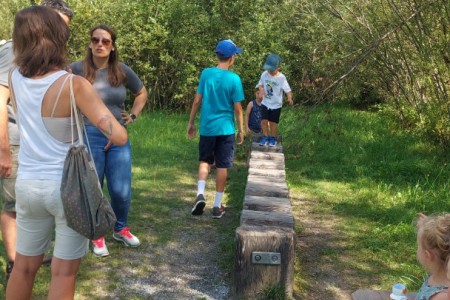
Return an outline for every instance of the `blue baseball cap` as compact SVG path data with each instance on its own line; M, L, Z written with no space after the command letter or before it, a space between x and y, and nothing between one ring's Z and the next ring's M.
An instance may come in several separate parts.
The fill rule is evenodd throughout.
M279 55L275 54L270 54L266 59L265 64L264 62L263 69L266 70L273 71L279 67L281 63L281 59Z
M231 39L226 39L228 40L223 40L219 41L216 47L215 51L220 57L224 58L228 58L236 54L242 53L243 51L242 49L237 47Z

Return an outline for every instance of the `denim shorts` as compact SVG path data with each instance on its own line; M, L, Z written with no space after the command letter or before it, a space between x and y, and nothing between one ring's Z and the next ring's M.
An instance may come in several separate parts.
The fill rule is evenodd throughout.
M43 180L32 180L18 179L16 182L16 210L17 234L16 251L21 254L27 256L37 256L46 253L50 247L53 234L55 231L55 244L53 254L56 258L67 260L74 260L82 257L88 252L88 239L67 226L66 220L60 194L60 189L61 181Z
M235 137L233 133L232 135L212 136L200 136L199 149L199 161L206 162L209 164L215 163L216 168L228 168L232 167L233 163L234 151L234 145Z
M0 199L2 202L2 210L9 212L15 212L15 186L17 173L18 163L18 158L19 146L11 145L10 148L12 164L12 172L10 176L5 178L0 178Z
M261 116L263 120L267 120L270 122L276 123L278 124L280 119L281 109L282 108L274 109L270 109L266 107L266 106L262 104L261 107Z

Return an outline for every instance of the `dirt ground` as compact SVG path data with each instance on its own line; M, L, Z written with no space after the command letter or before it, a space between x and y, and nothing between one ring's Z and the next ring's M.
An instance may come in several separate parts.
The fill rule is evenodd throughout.
M192 221L185 231L180 233L177 244L151 249L148 255L153 257L153 266L145 281L134 282L135 288L139 287L141 295L146 299L212 299L222 300L233 299L231 275L218 267L220 249L217 228L218 222L227 223L227 215L222 220L212 220L211 216L207 213L200 217L192 217ZM318 201L291 193L291 199L296 225L303 228L296 238L296 271L300 270L300 279L296 279L296 287L294 291L294 299L304 300L344 300L351 299L351 293L356 290L357 275L353 274L351 270L342 270L342 264L337 264L336 257L343 260L348 259L339 255L329 255L334 253L338 253L341 246L341 237L335 226L339 221L338 217L329 215L325 216L317 210ZM230 208L226 214L235 214L240 213ZM187 217L182 214L171 217Z
M323 214L319 208L320 204L316 199L307 198L303 195L296 195L291 193L291 202L296 223L296 227L300 226L302 230L296 237L296 271L300 270L300 278L296 283L296 287L294 291L294 299L323 300L323 299L344 300L351 299L351 293L357 289L358 277L351 270L343 269L339 262L348 258L342 256L340 249L342 244L341 235L336 229L339 219L337 216Z

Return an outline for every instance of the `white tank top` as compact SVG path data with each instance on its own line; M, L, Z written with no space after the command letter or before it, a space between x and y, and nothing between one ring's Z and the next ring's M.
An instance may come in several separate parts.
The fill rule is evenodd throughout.
M64 163L66 155L71 143L66 143L59 141L48 132L41 114L42 101L49 87L59 78L68 73L65 71L59 71L47 76L43 78L35 79L27 78L21 75L17 68L12 72L12 86L14 90L17 108L17 112L16 116L19 124L20 136L19 165L17 179L32 179L61 180Z

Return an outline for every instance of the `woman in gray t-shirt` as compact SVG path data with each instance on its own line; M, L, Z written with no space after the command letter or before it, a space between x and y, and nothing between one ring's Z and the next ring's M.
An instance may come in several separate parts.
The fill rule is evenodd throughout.
M81 75L91 82L93 86L117 120L126 126L134 122L141 112L147 100L147 92L142 82L131 68L119 62L115 32L107 25L94 26L90 31L90 41L86 56L83 61L73 63L70 67L74 74ZM131 146L129 141L123 146L112 145L97 128L86 121L87 136L101 185L103 186L104 177L106 176L108 189L111 199L111 204L117 219L114 230L113 239L122 242L127 246L136 247L140 245L139 239L131 233L126 223L131 201ZM109 254L103 237L92 242L94 255L105 256ZM135 97L130 113L126 112L123 107L128 89Z

